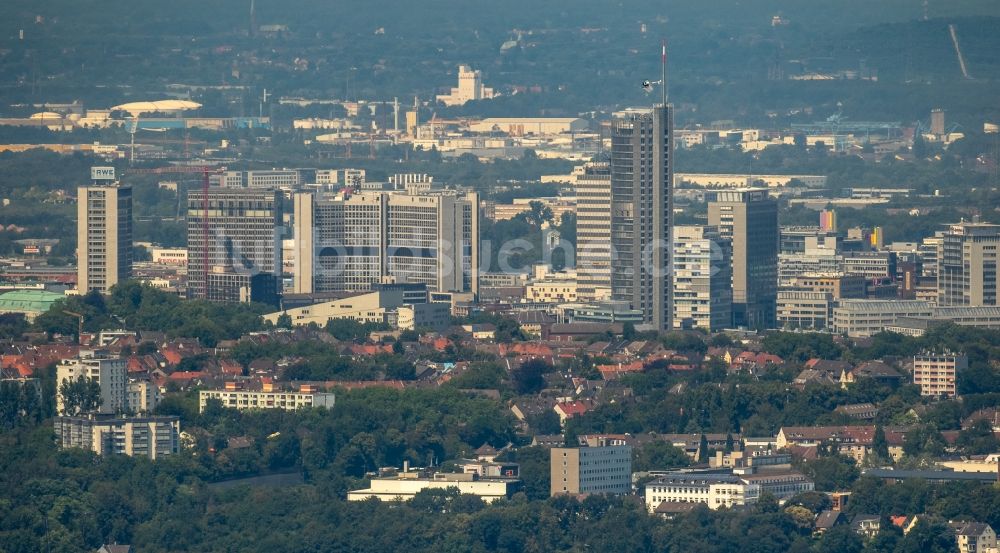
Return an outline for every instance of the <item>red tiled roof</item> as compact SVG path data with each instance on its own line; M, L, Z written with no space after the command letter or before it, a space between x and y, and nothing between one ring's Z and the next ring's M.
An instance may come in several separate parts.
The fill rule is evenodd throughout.
M170 374L169 379L176 381L192 380L198 378L203 378L207 376L205 372L199 371L177 371Z
M406 383L399 380L386 380L384 381L327 381L323 384L327 387L339 387L349 391L351 390L371 388L388 388L401 390L406 387Z
M587 400L558 403L555 405L555 409L561 411L565 416L570 417L580 415L594 408L594 402Z

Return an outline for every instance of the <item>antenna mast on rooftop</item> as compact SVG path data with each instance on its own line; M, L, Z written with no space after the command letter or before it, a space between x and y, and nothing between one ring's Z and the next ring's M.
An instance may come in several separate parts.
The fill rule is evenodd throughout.
M256 27L255 16L255 0L250 0L250 14L248 35L251 37L255 36Z
M667 89L666 71L667 53L666 44L665 39L661 41L661 94L662 104L665 108L668 96Z

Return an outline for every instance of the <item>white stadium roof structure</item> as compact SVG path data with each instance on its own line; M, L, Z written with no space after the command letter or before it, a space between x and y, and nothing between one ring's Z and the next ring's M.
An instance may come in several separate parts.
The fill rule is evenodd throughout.
M111 111L126 111L132 115L136 115L149 112L168 112L194 110L200 108L201 104L195 102L183 100L162 100L160 101L152 101L132 102L112 107Z

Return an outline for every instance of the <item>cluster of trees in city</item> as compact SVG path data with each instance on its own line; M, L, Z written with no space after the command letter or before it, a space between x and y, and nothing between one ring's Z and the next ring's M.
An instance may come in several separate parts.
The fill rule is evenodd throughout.
M877 335L867 347L849 349L837 344L830 335L774 333L764 338L763 348L790 361L784 368L765 368L753 374L729 373L721 362L712 360L694 374L651 364L644 373L626 376L623 380L634 392L634 401L608 403L571 420L567 432L580 433L605 432L637 434L647 432L740 432L746 435L773 435L783 426L860 423L834 411L840 405L870 403L880 406L875 424L905 426L911 430L905 446L906 464L919 465L944 450L945 444L940 431L961 429L964 420L980 409L996 405L1000 383L1000 372L991 360L996 358L1000 338L995 331L951 325L933 329L918 339L886 334ZM871 381L850 385L808 383L803 387L790 385L805 360L813 357L850 360L855 363L890 356L904 359L925 350L966 352L971 365L957 375L962 398L934 402L921 396L915 386L904 383L894 388ZM980 423L960 431L956 445L964 453L979 454L1000 446L993 434ZM679 334L669 334L665 339L677 344Z
M393 342L393 353L382 353L371 356L353 359L349 353L345 353L342 343L331 343L315 340L297 340L287 344L272 342L260 344L242 340L227 354L239 362L245 367L249 367L251 361L260 360L278 361L285 360L290 364L282 369L281 375L284 380L326 381L331 380L412 380L415 376L415 368L413 362L405 356L402 342Z
M922 336L912 337L889 332L878 333L865 343L848 346L835 341L833 335L813 333L770 332L762 341L763 349L794 363L801 363L811 358L830 359L834 360L841 359L855 363L863 361L887 358L906 359L922 352L953 352L964 353L969 358L969 367L961 372L957 383L959 394L1000 393L1000 370L994 362L1000 355L1000 333L994 330L950 324L943 324L929 329Z
M382 466L454 466L447 461L468 456L480 445L523 444L506 403L458 391L459 387L499 387L509 394L537 392L543 376L566 367L531 361L510 375L497 361L480 361L462 377L473 382L454 382L437 389L337 391L337 406L332 410L237 412L212 401L199 413L197 391L170 393L157 410L159 414L179 416L192 445L178 456L153 462L116 456L99 458L82 451L56 451L50 431L51 399L9 413L14 388L0 387L0 539L5 551L82 551L104 542L132 543L144 550L215 550L224 545L250 551L280 543L350 543L358 551L394 548L488 551L567 550L587 543L595 550L676 550L727 551L737 543L758 551L875 551L950 550L954 537L931 517L905 536L886 521L877 540L867 543L847 528L837 528L818 539L811 537L812 519L829 501L806 493L780 508L766 496L757 507L739 512L696 510L668 522L647 514L641 504L630 498L549 499L549 452L543 447L521 447L501 457L520 464L524 493L489 507L477 499L440 491L422 493L407 506L343 502L347 490L363 487L366 475ZM879 427L907 417L919 400L911 386L894 391L863 383L847 389L811 386L801 391L788 386L789 373L769 372L756 379L727 375L724 367L714 364L689 376L657 367L627 380L637 399L605 406L574 419L565 430L566 441L586 432L736 432L770 434L781 424L849 423L830 414L837 404L879 401ZM945 521L966 518L1000 526L1000 495L994 487L965 484L940 485L917 482L890 485L859 475L859 467L844 457L834 455L797 464L823 490L852 490L849 514L927 514ZM940 452L944 444L937 429L954 429L973 410L997 404L996 395L970 394L960 400L928 404L906 442L907 457ZM634 470L677 468L692 462L683 452L664 442L650 442L634 451ZM998 446L988 427L963 430L956 445L965 452L995 451ZM301 474L305 482L291 489L230 480L286 471ZM828 341L806 346L783 334L767 343L769 350L813 348L826 354L834 353ZM707 345L691 333L671 333L662 340L682 350L700 350ZM270 356L267 350L240 343L232 352L240 360ZM43 398L55 393L51 373L42 371ZM949 333L977 335L974 329L951 329ZM666 392L677 383L688 386L679 394ZM211 484L222 480L236 485L221 488ZM558 421L548 421L550 431L559 432ZM620 531L610 539L608 524Z
M157 461L119 456L97 457L83 450L56 450L47 425L0 432L0 542L9 553L91 551L102 543L129 543L140 551L253 551L318 549L509 552L590 550L595 551L847 551L945 552L954 550L954 537L943 521L967 519L1000 525L1000 496L995 487L970 484L931 484L915 481L889 485L867 477L854 481L846 514L879 514L884 530L872 541L866 541L847 526L836 527L818 538L812 536L813 519L830 501L817 493L800 494L781 507L767 495L751 509L711 511L704 505L668 521L649 513L638 499L592 496L585 499L547 498L548 450L523 447L510 457L521 464L525 492L491 505L452 490L423 491L409 503L394 505L371 500L357 503L344 502L345 489L364 485L356 478L377 466L410 457L417 461L467 453L474 438L461 423L496 419L497 413L473 400L445 392L379 392L343 394L344 407L328 412L231 413L214 407L186 418L196 439L195 450ZM280 487L242 485L219 487L211 484L219 475L287 470L300 467L306 471L305 483ZM921 514L925 517L906 536L885 517L902 514ZM249 447L227 449L227 437L248 437ZM491 436L503 442L506 433ZM176 405L184 413L191 407Z
M360 478L381 467L401 467L406 460L413 466L437 466L447 460L467 456L484 443L500 448L515 440L512 415L498 402L449 389L395 389L374 388L350 391L336 389L336 408L297 413L278 410L259 412L240 412L224 408L210 400L203 413L199 413L197 391L172 394L166 397L157 410L158 414L179 415L185 430L195 438L193 457L200 459L206 472L201 475L207 480L218 480L276 470L301 469L309 481L328 481L342 494ZM230 437L249 437L253 446L230 448L226 443Z
M79 319L75 314L83 315L83 331L90 332L119 328L163 332L172 337L197 338L204 346L213 347L220 340L238 338L246 333L264 328L264 323L260 315L270 308L257 304L224 304L198 300L183 300L174 294L132 281L127 281L114 286L107 297L95 292L79 296L69 296L54 303L50 310L39 315L33 323L36 329L52 335L77 336Z

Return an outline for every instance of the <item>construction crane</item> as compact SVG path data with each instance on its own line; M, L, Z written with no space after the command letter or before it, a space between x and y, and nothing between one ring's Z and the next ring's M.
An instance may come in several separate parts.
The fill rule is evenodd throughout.
M161 174L184 173L202 173L202 229L203 245L202 252L203 270L202 279L203 285L207 286L209 266L208 261L208 238L209 234L208 219L209 208L208 195L211 174L216 174L225 171L226 167L196 166L179 165L154 168L131 168L125 173L138 174Z
M84 321L84 315L80 313L72 312L67 310L63 310L62 313L79 318L78 319L78 344L82 346L83 345L83 341L82 337Z

